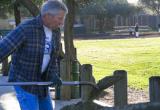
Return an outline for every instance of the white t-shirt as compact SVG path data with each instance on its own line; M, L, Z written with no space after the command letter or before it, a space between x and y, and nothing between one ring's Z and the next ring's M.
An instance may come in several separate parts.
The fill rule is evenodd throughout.
M49 63L50 59L50 58L52 47L51 43L52 39L52 30L48 28L45 26L43 26L46 37L45 40L45 46L43 58L42 68L41 69L41 73L43 73L46 69Z

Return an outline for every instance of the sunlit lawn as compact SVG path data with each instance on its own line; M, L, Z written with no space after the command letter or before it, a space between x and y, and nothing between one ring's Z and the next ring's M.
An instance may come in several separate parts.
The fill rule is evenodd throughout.
M126 70L128 73L128 80L129 86L136 88L144 88L142 89L148 88L148 80L150 76L159 75L160 75L160 38L156 37L158 38L140 38L124 39L96 40L75 40L74 42L77 49L77 52L78 58L81 64L92 64L93 66L94 75L97 81L98 80L108 75L112 75L115 70Z

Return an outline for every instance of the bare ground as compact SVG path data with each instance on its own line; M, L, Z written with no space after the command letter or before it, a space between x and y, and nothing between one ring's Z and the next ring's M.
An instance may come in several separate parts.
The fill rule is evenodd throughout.
M147 90L137 90L133 88L129 88L128 86L128 104L134 104L138 103L149 102L149 94ZM111 87L105 90L100 94L99 98L96 99L106 104L113 106L114 104L114 98L113 87Z

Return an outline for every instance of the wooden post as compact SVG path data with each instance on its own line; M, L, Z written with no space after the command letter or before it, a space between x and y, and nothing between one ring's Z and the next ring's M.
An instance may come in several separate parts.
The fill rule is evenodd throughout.
M121 77L122 79L115 84L114 87L114 102L115 106L117 106L121 107L125 105L127 105L128 98L127 97L127 72L124 70L118 70L114 71L114 76L117 77Z
M3 76L8 76L8 72L9 68L8 58L7 58L3 60L2 63L2 72Z
M81 81L89 81L89 82L93 81L92 72L92 65L88 64L85 64L81 66ZM92 87L86 85L82 85L84 86L81 86L81 97L83 101L87 101L89 98L90 92L91 94Z
M149 92L150 98L150 102L160 102L160 76L152 76L154 77L150 77L149 80Z
M67 63L66 59L62 59L64 60L61 60L60 65L60 75L62 80L66 81L70 81L70 73L66 73L68 61ZM60 99L65 100L69 100L71 97L71 87L69 86L61 86L60 93L61 91L60 95Z

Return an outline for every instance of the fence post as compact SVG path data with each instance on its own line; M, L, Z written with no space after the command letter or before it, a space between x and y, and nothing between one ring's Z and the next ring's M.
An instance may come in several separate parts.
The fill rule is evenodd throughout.
M150 77L149 80L149 92L150 98L150 102L160 102L160 76L152 76L154 77Z
M81 66L81 78L80 76L81 80L82 81L86 81L93 82L92 71L92 65L88 64L85 64ZM81 85L81 97L83 101L87 101L89 98L90 93L92 89L93 88L87 85L83 85L82 87Z
M124 70L118 70L114 71L114 76L117 77L121 77L121 80L116 83L115 82L114 89L114 105L117 106L121 107L125 105L127 105L128 101L127 90L127 72Z
M67 65L68 61L66 59L62 59L64 60L61 60L60 65L60 75L62 79L62 80L69 81L70 81L70 73L66 73ZM64 86L62 85L60 89L60 99L63 100L67 100L71 99L71 87L69 86Z

